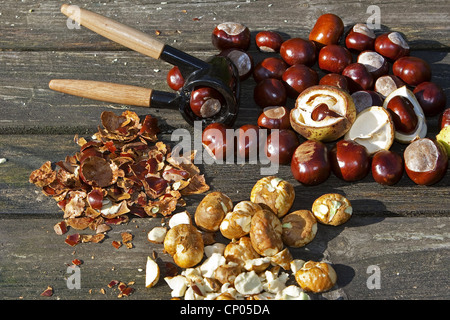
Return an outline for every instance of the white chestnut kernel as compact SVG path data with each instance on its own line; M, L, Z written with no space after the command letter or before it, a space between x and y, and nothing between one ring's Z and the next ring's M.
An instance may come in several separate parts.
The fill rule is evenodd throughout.
M252 216L250 235L251 243L256 252L263 256L271 257L275 255L283 249L282 234L282 228L281 223L277 216L273 212L268 209L264 209L259 211Z
M232 210L233 204L231 200L228 196L221 192L215 191L217 192L212 192L205 196L200 203L197 208L194 217L196 225L201 229L206 231L210 231L214 232L219 230L220 225L226 214Z
M336 273L334 269L330 264L323 262L307 261L302 267L302 268L295 273L295 278L297 282L301 287L304 291L318 293L330 290L337 282L337 277Z
M346 222L351 218L353 211L350 201L345 197L339 194L335 193L331 193L329 194L325 194L321 196L315 200L312 206L312 211L317 220L323 224L337 226L342 224Z
M282 239L285 245L292 247L300 247L304 246L313 240L317 232L317 221L315 217L310 210L298 210L284 216L282 220Z
M260 204L267 205L279 218L284 216L292 206L295 198L295 191L293 185L289 182L283 179L272 176L267 176L257 181L257 182L253 187L251 191L250 200L255 203Z

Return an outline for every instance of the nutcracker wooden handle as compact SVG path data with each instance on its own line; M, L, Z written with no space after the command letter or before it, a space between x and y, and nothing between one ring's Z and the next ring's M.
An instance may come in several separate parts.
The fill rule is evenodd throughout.
M165 45L159 41L142 32L127 26L108 18L81 8L75 5L63 4L61 8L61 12L81 25L109 39L133 50L154 58L159 59Z
M128 85L96 81L84 80L58 79L50 80L49 88L56 91L73 95L86 98L103 101L120 104L146 107L150 107L150 103L153 89L151 89Z

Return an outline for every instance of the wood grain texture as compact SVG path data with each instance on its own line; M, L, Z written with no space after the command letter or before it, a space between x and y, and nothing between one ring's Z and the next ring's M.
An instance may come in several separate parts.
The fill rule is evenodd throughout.
M135 293L123 299L131 300L150 299L170 299L170 290L163 278L166 274L165 263L173 260L163 250L163 245L151 244L146 239L147 233L155 226L160 225L160 219L133 219L126 225L115 226L101 244L86 243L71 247L64 243L64 236L58 236L53 232L54 219L43 218L27 220L1 219L0 230L0 242L2 246L2 256L0 286L3 300L29 300L95 300L117 300L118 291L107 287L110 281L134 282ZM395 299L447 299L449 287L447 282L448 272L447 259L450 248L449 218L368 218L354 217L345 226L333 227L320 225L315 239L304 248L291 250L294 257L301 259L323 260L332 262L338 276L337 285L330 291L320 295L310 294L312 299L388 300ZM157 254L157 262L162 269L161 278L154 288L145 289L145 266L147 255ZM84 263L80 265L81 289L67 289L67 279L72 274L68 269L73 259L80 259ZM120 232L133 233L133 249L128 249L123 246L116 250L112 245L112 240L121 241ZM380 267L380 289L371 289L367 285L371 266ZM54 295L50 298L41 297L40 293L48 286L54 287ZM292 276L288 283L296 282Z
M117 300L117 292L106 287L113 278L124 282L135 281L136 292L126 299L170 299L170 290L162 278L153 289L144 289L146 257L156 251L159 265L172 260L159 245L149 244L145 235L153 226L160 225L161 218L133 219L128 224L114 227L102 244L82 244L73 248L64 243L64 238L53 233L53 225L62 219L62 213L54 201L28 182L29 174L48 160L56 162L80 150L73 140L75 134L88 138L98 130L101 112L108 110L119 114L129 109L141 116L148 114L157 117L162 131L159 139L173 146L179 141L172 139L172 131L182 128L194 135L193 130L176 111L125 106L75 97L50 90L47 83L54 78L106 81L160 90L170 90L166 83L166 75L172 65L130 50L83 27L78 28L59 11L63 1L21 1L5 0L0 9L0 157L7 161L0 164L0 291L3 300L75 299L86 300ZM303 259L327 260L333 264L338 274L338 285L328 293L312 296L316 299L448 299L448 261L450 245L450 172L438 183L430 187L416 186L405 174L399 184L391 187L379 186L370 175L355 183L343 182L333 175L324 183L315 187L304 187L293 179L289 166L280 166L277 175L293 183L297 192L293 209L309 209L316 198L325 193L338 192L348 196L354 207L354 214L348 223L339 227L319 226L318 236L307 247L291 250L294 256ZM448 23L449 3L444 0L437 0L425 6L421 1L295 1L244 0L234 1L204 0L189 1L181 0L111 0L101 1L82 0L67 2L109 17L203 60L219 52L211 45L211 32L219 22L238 21L248 26L254 35L261 30L279 31L285 39L292 37L307 37L317 18L323 13L332 12L342 17L347 29L354 23L367 21L371 15L367 10L371 4L380 7L381 24L377 34L391 30L403 32L412 48L412 54L431 63L433 78L450 97L450 27ZM211 164L201 163L200 167L212 189L225 192L235 202L248 199L252 187L262 175L263 164ZM253 100L254 81L250 79L242 83L241 107L235 128L247 123L256 124L258 109ZM82 260L82 286L81 290L68 290L67 285L67 267L75 257ZM113 249L111 242L119 239L122 231L134 233L134 249ZM369 266L378 266L381 273L381 288L370 290L367 285ZM192 213L204 195L195 195L187 198L186 210ZM253 42L249 50L256 63L269 56L258 51ZM427 119L430 138L438 132L437 117ZM52 298L38 296L50 284L56 291ZM402 153L406 146L395 143L392 150Z

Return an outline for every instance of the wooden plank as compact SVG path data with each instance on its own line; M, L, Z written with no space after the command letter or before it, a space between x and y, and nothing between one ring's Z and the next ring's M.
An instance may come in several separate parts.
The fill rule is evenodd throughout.
M293 0L279 1L262 0L220 1L215 0L203 1L132 1L118 0L101 3L81 0L72 3L109 17L149 34L154 34L157 29L161 31L161 38L186 50L208 50L212 48L210 38L211 31L219 22L236 21L246 24L254 32L269 28L284 33L286 37L291 36L307 37L317 18L323 13L330 12L340 15L347 26L368 20L374 13L368 7L375 4L371 0L353 1L338 0L331 3L323 1L304 3ZM104 39L87 30L76 29L60 11L61 2L50 1L39 3L8 0L2 3L0 27L2 31L0 46L1 50L92 50L121 50L120 46ZM438 0L425 7L421 1L375 3L380 9L380 33L391 29L404 33L415 49L446 49L450 43L447 19L448 3L444 0Z
M290 166L283 165L278 168L272 167L275 171L275 175L289 181L294 185L296 193L295 209L309 209L315 199L325 193L336 192L346 195L352 203L357 215L372 216L411 216L420 215L435 216L448 215L450 211L450 177L449 173L438 183L429 187L415 185L405 173L400 183L392 187L382 186L375 182L370 173L365 179L353 183L342 181L332 174L326 182L314 187L305 187L294 179L290 170ZM37 187L28 183L28 178L31 172L39 167L46 161L56 162L64 159L68 155L72 155L80 149L73 141L73 135L0 135L0 156L7 159L6 163L1 164L0 179L0 215L30 215L61 214L60 210L52 199L45 197ZM249 199L251 189L258 179L262 178L264 173L261 169L269 169L269 164L240 164L236 163L226 164L211 163L204 150L203 155L203 160L199 165L206 178L207 182L211 186L211 190L218 190L228 194L234 202ZM199 195L187 198L189 211L194 213L195 207L204 195ZM169 134L164 134L159 138L172 147L179 142ZM395 144L396 151L400 152L404 146Z
M0 68L0 98L4 99L0 106L0 133L57 133L83 133L96 130L101 112L107 110L121 112L123 106L66 95L49 89L48 82L52 79L59 78L107 81L140 86L160 90L171 91L166 82L166 75L171 66L164 62L146 57L134 52L102 52L95 51L91 52L0 52L0 61L6 68ZM448 96L450 95L450 55L437 51L430 52L416 51L413 55L423 58L431 64L433 80L440 85ZM250 123L256 124L257 114L261 111L252 98L255 81L251 78L241 83L241 99L240 112L235 127ZM158 117L168 130L188 126L177 111L160 109L151 109L136 107L129 107L141 115L148 113ZM205 52L196 51L188 53L203 59L215 54L215 51ZM430 130L436 131L437 117L428 118ZM260 61L269 55L253 51L255 62ZM287 107L293 107L294 99L288 99ZM321 73L316 64L313 68Z
M40 219L1 219L0 230L0 243L2 247L0 290L3 300L23 299L27 300L72 299L82 300L117 299L118 291L107 287L111 279L134 283L135 292L125 299L170 299L170 290L163 278L165 274L165 263L173 259L162 251L162 246L149 243L146 239L147 232L160 223L160 218L133 219L126 225L114 226L104 241L98 244L86 243L71 247L64 243L65 236L57 236L51 228L60 220L53 218ZM316 238L304 248L290 250L294 257L305 260L328 261L335 267L338 277L337 285L329 292L319 295L310 295L314 299L378 299L448 299L448 255L450 248L449 218L410 218L372 218L356 216L340 227L320 226ZM155 250L158 262L162 271L161 278L156 286L150 289L144 288L146 259ZM84 261L80 268L81 289L67 289L67 279L73 274L68 268L74 258ZM111 247L112 241L121 239L120 233L125 231L134 234L132 249ZM379 266L380 288L370 289L367 284L373 272L367 273L369 266ZM48 286L54 287L54 295L50 298L41 297L40 293Z

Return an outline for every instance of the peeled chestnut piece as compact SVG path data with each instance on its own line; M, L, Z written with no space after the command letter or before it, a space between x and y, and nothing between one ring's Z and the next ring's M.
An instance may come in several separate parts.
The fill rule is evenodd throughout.
M266 107L261 114L258 119L258 126L268 129L291 129L290 120L290 110L284 106L272 106L270 107Z
M369 28L366 24L356 23L351 29L347 35L345 40L346 48L357 51L373 50L376 36L373 30Z
M212 36L212 42L215 47L220 50L224 50L230 48L235 48L245 50L249 48L251 36L250 30L245 26L239 23L233 22L225 22L217 25L213 31Z
M207 151L214 159L219 160L223 160L227 158L227 138L226 130L231 128L225 124L219 123L212 123L206 127L203 131L202 136L202 143L204 147ZM229 153L234 156L234 150L228 152ZM234 140L230 145L234 146Z
M272 131L270 135L268 136L265 148L266 155L271 162L278 162L278 164L288 164L291 160L293 154L300 143L297 134L293 131L289 129L282 129L278 130Z
M168 72L166 80L170 88L177 91L181 89L184 85L185 81L178 67L176 66L175 66Z
M349 182L360 180L367 176L370 170L370 157L365 147L353 141L341 140L336 143L336 145L330 150L330 162L333 173L339 178Z
M295 151L291 163L291 170L295 179L305 185L317 185L327 180L331 172L331 168L328 155L328 150L325 144L321 142L313 140L307 140L300 145Z
M291 38L282 43L280 50L280 54L284 61L290 65L299 64L303 64L308 66L312 66L316 60L316 49L315 44L311 41L300 38Z
M348 82L346 77L340 74L334 73L329 73L325 75L319 80L319 85L327 85L332 86L348 91Z
M237 144L237 150L239 157L246 160L250 159L252 160L256 160L259 150L259 127L256 125L247 124L242 126L238 129Z
M283 44L283 39L279 33L272 31L261 31L256 34L255 39L256 44L259 49L263 52L278 52L280 49L282 42Z
M445 148L438 141L427 138L423 138L414 141L408 145L404 152L405 170L410 179L417 184L422 185L431 185L436 183L441 180L447 171L448 163L448 157Z
M254 90L254 100L256 104L263 108L269 106L280 106L285 105L287 97L286 90L284 84L280 80L274 79L265 79L256 84Z
M444 127L449 126L450 126L450 108L446 109L445 109L443 113L440 115L439 120L439 124L441 131Z
M307 88L318 84L319 79L318 75L316 71L302 64L295 64L287 69L283 74L282 79L286 86L287 93L289 97L295 99L303 91Z
M372 75L374 79L376 79L384 75L388 74L389 70L389 65L387 61L383 56L376 52L368 50L362 52L358 55L357 62L363 64Z
M396 130L401 132L407 134L414 132L418 123L418 118L414 110L414 106L412 104L407 98L400 96L396 96L391 99L387 105L387 108L390 113L395 126Z
M444 110L446 106L447 100L445 93L441 87L435 83L431 82L421 82L413 91L415 96L422 108L424 112L425 116L435 116L439 114Z
M219 55L229 58L236 67L241 81L245 80L252 74L253 68L254 62L253 64L253 59L249 53L241 49L230 48L222 51Z
M374 81L372 75L364 65L360 63L352 63L345 68L342 72L342 75L347 77L349 86L350 93L362 90L372 90Z
M256 82L260 82L261 80L271 78L282 80L282 76L288 66L285 61L277 57L268 57L257 64L254 68L253 73L253 77Z
M405 84L401 79L396 76L392 75L385 75L380 77L375 81L374 90L379 93L385 97L390 96L388 95L397 89L405 85Z
M374 48L375 46L375 51L387 58L394 61L404 56L410 55L409 54L410 49L408 44L400 33L396 32L390 32L378 36L375 41Z
M190 107L194 114L201 118L208 118L213 116L217 114L220 110L222 106L225 102L223 96L216 90L212 88L208 87L201 87L196 89L191 92L190 103Z
M431 77L431 69L428 63L422 59L415 57L408 56L400 58L394 62L392 69L394 75L399 77L401 79L406 83L412 86L416 86L423 82L430 81Z
M344 31L344 25L342 19L336 15L329 13L320 16L317 20L309 35L309 40L313 41L320 47L332 44L337 44Z
M325 71L333 73L341 73L348 65L352 63L352 56L350 52L344 47L337 45L329 45L322 48L319 53L318 60L319 68Z
M404 166L402 157L397 153L393 151L387 150L380 150L373 156L372 161L371 169L374 180L378 183L384 185L393 185L397 183L402 177L404 170Z

